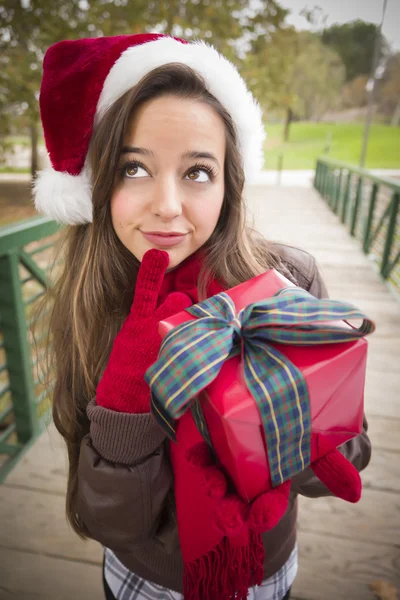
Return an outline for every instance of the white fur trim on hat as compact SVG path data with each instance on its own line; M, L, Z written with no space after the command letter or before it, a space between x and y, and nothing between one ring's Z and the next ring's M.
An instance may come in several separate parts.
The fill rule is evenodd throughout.
M161 38L144 44L133 46L124 51L109 72L103 87L96 110L96 123L114 102L152 70L157 67L175 62L184 64L190 67L202 76L210 93L219 100L231 116L235 125L247 183L251 182L264 166L263 144L265 133L261 108L247 88L243 79L234 65L214 48L206 43L199 41L183 44L172 38Z
M59 172L50 167L43 170L38 173L34 182L34 192L35 206L37 211L44 213L52 218L57 222L74 225L92 222L92 190L90 178L85 167L80 174L75 176L64 172Z

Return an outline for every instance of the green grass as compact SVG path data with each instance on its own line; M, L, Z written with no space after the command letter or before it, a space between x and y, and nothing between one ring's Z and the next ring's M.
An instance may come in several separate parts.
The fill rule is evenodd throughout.
M277 167L279 154L283 154L283 169L314 169L317 157L323 154L329 133L331 130L331 140L329 157L358 165L360 157L363 132L363 124L359 123L339 123L341 124L297 122L290 126L289 142L282 143L283 124L266 124L267 138L265 145L265 168L274 171ZM370 127L369 142L365 168L400 169L400 128L395 128L387 125L375 124Z
M30 169L29 168L19 167L11 167L1 166L0 169L0 173L30 173Z
M9 136L6 136L6 141L9 143L22 146L29 147L30 145L30 140L29 136L23 135L13 135Z

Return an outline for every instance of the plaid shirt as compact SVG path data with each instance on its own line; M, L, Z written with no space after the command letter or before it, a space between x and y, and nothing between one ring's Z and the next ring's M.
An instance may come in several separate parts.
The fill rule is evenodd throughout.
M179 593L165 588L145 580L128 570L118 559L111 550L105 548L105 560L104 573L107 584L117 600L183 600L183 595ZM292 585L296 576L298 567L298 559L297 546L295 546L288 560L281 568L281 569L270 578L264 581L260 586L256 586L249 590L248 600L282 600Z

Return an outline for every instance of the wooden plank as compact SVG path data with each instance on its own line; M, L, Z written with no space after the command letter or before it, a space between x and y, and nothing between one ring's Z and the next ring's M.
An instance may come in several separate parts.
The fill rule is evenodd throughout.
M351 504L337 498L324 498L312 499L299 497L299 531L324 534L352 541L364 541L371 544L396 545L400 539L400 507L397 494L378 491L364 488L361 500L356 504Z
M372 450L372 455L370 463L362 473L363 484L365 488L370 488L378 490L391 491L400 494L400 457L398 453L387 450L376 448Z
M321 265L321 269L329 287L340 290L342 287L354 291L358 290L359 286L365 286L367 290L376 288L386 292L388 292L387 288L379 276L374 270L370 262L366 259L364 263L359 269L355 270L350 266L344 264L339 267L328 262Z
M40 598L40 600L84 600L105 598L102 589L102 578L100 566L25 552L18 551L0 547L1 581L1 590L14 600L24 600L30 598Z
M65 496L66 491L67 457L65 446L63 441L55 429L53 424L48 430L44 432L38 440L23 457L14 470L10 473L5 482L5 486L9 485L18 486L35 490L42 490Z
M394 371L388 371L383 373L381 370L375 369L372 363L368 365L366 375L365 398L366 413L369 418L374 415L390 418L400 418L400 385L398 368Z
M372 366L377 370L381 370L383 373L389 370L398 372L400 364L400 328L394 327L394 328L399 334L399 338L395 339L391 338L374 338L373 334L369 337L368 360L368 367ZM397 381L399 391L400 389L400 377L398 376Z
M345 540L324 534L301 531L299 535L299 572L293 588L293 596L301 600L376 600L376 596L370 591L368 585L374 581L380 579L386 580L400 587L400 548L369 544L363 541L357 541Z
M0 540L0 546L41 554L51 555L55 557L100 564L102 560L102 549L99 543L92 541L83 541L75 534L67 523L65 513L65 500L63 496L42 492L20 489L9 486L0 486L0 513L1 517Z
M390 418L373 415L369 419L369 426L368 433L371 440L373 449L380 448L394 451L400 454L400 418Z

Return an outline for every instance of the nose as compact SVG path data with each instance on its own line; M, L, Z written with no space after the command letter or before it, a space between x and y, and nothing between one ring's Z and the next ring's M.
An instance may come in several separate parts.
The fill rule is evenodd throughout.
M159 179L154 187L153 192L151 206L153 214L166 221L172 220L182 214L182 204L181 191L173 178L166 177Z

